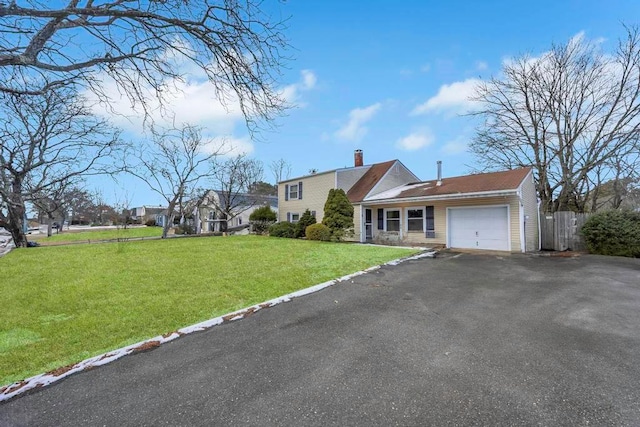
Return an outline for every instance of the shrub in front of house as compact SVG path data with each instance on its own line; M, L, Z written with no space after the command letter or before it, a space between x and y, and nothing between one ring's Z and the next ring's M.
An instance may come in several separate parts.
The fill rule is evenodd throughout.
M155 219L148 219L145 223L145 225L150 227L158 225L157 224Z
M590 253L605 255L633 257L640 257L640 212L627 211L623 210L613 210L594 214L586 221L581 230L584 237L586 245Z
M353 216L354 211L353 206L342 189L331 189L324 206L324 214L322 223L331 230L332 240L341 241L343 238L352 236L354 227Z
M262 234L266 233L269 229L271 225L275 223L277 219L276 213L267 205L259 208L250 214L249 219L252 226L253 230L256 234Z
M189 224L185 223L179 225L175 227L175 234L178 235L188 235L195 234L195 230L193 226Z
M295 237L300 238L305 237L305 232L308 226L316 224L316 218L314 217L309 209L306 209L296 224L296 233Z
M307 240L331 241L331 231L328 227L321 223L317 223L311 225L307 227L305 232Z
M280 222L275 224L274 224L269 227L269 235L275 237L295 238L296 228L295 224L288 222Z

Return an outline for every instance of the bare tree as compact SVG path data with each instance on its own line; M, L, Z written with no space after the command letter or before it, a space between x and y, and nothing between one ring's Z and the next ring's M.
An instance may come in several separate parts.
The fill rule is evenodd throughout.
M544 211L568 210L587 211L597 204L597 186L602 184L606 176L616 177L616 164L622 162L634 172L640 170L637 159L640 131L640 34L637 27L625 27L627 33L613 54L603 54L597 45L576 37L564 45L554 46L550 51L538 58L525 56L506 63L503 68L503 76L483 83L478 88L476 99L482 107L475 114L484 117L484 124L479 128L470 148L479 162L489 169L498 168L533 167L539 196Z
M276 185L281 181L289 178L291 173L292 168L290 163L285 160L282 158L272 162L269 167L274 177Z
M0 211L0 226L10 230L17 248L26 246L27 242L24 230L25 202L31 202L63 183L83 175L111 172L113 166L102 162L119 148L119 135L105 122L92 115L88 106L72 86L64 86L38 95L30 95L0 92L0 178L0 197L5 205L4 211Z
M116 212L118 216L116 220L116 225L118 229L121 225L125 230L127 229L131 219L131 215L130 210L132 201L132 197L127 190L123 190L119 193L115 193L114 198L113 207Z
M47 235L52 236L53 221L58 221L57 232L63 231L63 225L67 219L68 211L77 183L74 180L78 177L69 177L68 179L60 181L39 191L31 196L31 202L42 215L46 216L47 220Z
M72 81L83 85L104 99L106 94L104 83L110 79L116 83L121 93L126 94L132 102L146 106L147 91L160 100L171 82L182 78L179 63L182 59L198 67L215 86L215 95L222 101L238 102L250 129L261 120L269 120L281 112L284 102L274 84L284 59L282 53L289 46L282 34L284 27L282 21L274 22L261 9L261 0L152 0L120 0L96 2L92 0L69 0L58 2L48 2L37 0L0 2L0 91L8 93L42 93L53 87ZM16 75L27 71L29 78L15 79ZM103 73L108 79L100 77L97 73Z
M187 196L193 193L201 181L213 175L214 160L219 152L211 149L208 140L203 139L201 127L186 124L179 128L164 130L156 129L152 135L153 143L133 156L126 156L130 159L134 158L138 160L127 164L126 171L145 182L151 190L160 195L168 203L167 219L163 225L162 238L166 237L175 217L177 207L181 207L185 203Z
M263 174L263 168L262 163L258 160L249 158L245 153L226 160L217 165L213 177L213 182L214 188L217 188L218 200L214 202L227 223L240 214L258 203L261 197L250 193L253 184L262 180Z

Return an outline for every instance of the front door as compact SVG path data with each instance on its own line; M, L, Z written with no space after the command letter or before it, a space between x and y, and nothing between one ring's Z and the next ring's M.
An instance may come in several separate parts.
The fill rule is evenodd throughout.
M373 237L372 232L373 229L372 224L372 209L365 209L365 237L366 241L371 241Z

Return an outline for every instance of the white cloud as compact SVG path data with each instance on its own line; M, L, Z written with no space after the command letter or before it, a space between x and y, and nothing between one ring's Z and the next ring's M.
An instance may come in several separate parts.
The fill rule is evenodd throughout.
M433 143L434 139L432 133L428 130L421 130L423 131L414 132L396 141L396 147L403 150L410 151L414 151L429 146Z
M315 74L310 70L302 70L301 72L302 76L304 89L309 90L314 88L317 82L317 78Z
M425 102L415 107L411 113L413 115L419 115L431 112L439 112L446 111L463 112L467 111L472 107L473 103L469 98L474 95L477 85L482 81L475 78L471 78L466 80L443 85L435 96L430 98Z
M306 105L300 102L301 93L315 88L317 81L317 76L310 70L301 70L301 78L299 82L285 86L280 93L282 97L287 103L296 105L300 107Z
M142 88L147 97L146 106L148 117L153 123L166 127L176 124L188 123L205 127L211 132L218 133L230 133L238 122L244 119L235 96L229 96L222 103L217 94L215 88L207 81L184 80L186 81L173 80L167 84L167 89L163 94L164 98L162 104L149 88ZM116 84L104 77L104 91L110 99L108 106L97 102L95 95L88 93L88 97L95 102L94 112L111 120L114 125L139 135L144 132L145 115L141 104L133 104L129 98L120 92Z
M483 61L476 61L475 66L476 70L479 71L484 71L488 69L488 65L487 62Z
M107 106L94 93L86 91L85 96L95 105L94 113L109 119L116 126L140 136L144 133L145 124L153 123L162 127L168 127L185 123L202 126L207 132L216 135L231 135L236 127L244 125L244 118L237 96L230 88L223 93L218 91L209 81L201 68L172 51L167 51L166 55L173 63L178 73L187 76L183 79L172 79L165 81L166 87L162 95L164 100L160 101L151 87L141 85L140 89L146 98L145 111L139 103L133 103L121 90L113 80L103 73L97 75L95 80L103 82L103 91L109 101ZM286 102L293 104L299 101L301 92L313 89L317 83L317 78L311 70L302 70L299 82L280 88L280 94Z
M443 145L440 151L445 154L453 155L462 153L466 151L468 147L467 140L468 139L461 137L456 138L456 139L449 141Z
M349 121L341 128L335 132L335 136L340 139L355 142L359 141L365 136L369 129L364 125L373 118L375 114L379 111L382 105L381 103L377 103L364 108L357 108L350 111L349 116Z
M420 71L424 73L426 73L430 71L431 70L431 66L428 62L420 67Z

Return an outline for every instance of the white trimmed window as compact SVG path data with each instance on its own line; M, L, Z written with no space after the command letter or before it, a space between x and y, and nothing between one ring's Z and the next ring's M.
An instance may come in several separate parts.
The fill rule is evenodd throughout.
M300 181L296 184L285 184L285 201L292 200L301 200L303 197L303 183L304 182Z
M300 218L300 214L298 213L291 213L290 218L290 222L294 223L298 222Z
M400 209L389 209L385 211L385 231L391 231L400 232Z
M424 227L424 223L425 215L424 208L407 208L407 231L412 232L422 232L426 229Z
M298 184L294 184L296 185L289 185L289 199L292 200L298 199Z

